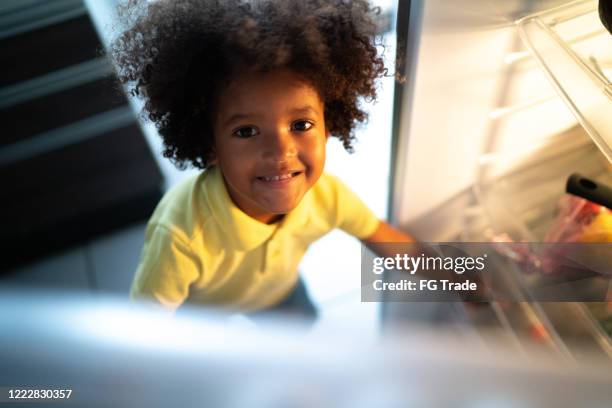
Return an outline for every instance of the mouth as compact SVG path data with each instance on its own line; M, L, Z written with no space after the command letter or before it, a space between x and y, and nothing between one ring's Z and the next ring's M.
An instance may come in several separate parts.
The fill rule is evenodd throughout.
M260 181L265 183L276 184L280 185L285 184L291 181L296 177L297 177L303 173L302 171L293 171L291 172L287 172L279 174L268 175L264 176L257 176L256 179Z

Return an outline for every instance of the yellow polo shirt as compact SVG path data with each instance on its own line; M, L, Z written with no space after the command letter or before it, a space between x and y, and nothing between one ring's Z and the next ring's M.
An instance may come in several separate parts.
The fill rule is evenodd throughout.
M340 228L360 239L370 237L377 228L379 220L353 192L334 176L324 173L317 182L304 196L299 205L279 222L269 225L249 217L236 206L229 196L220 169L213 167L169 189L161 200L147 226L144 245L130 294L131 299L155 300L173 311L185 302L220 306L239 311L253 311L273 306L289 294L297 282L298 276L297 267L309 245L334 228Z

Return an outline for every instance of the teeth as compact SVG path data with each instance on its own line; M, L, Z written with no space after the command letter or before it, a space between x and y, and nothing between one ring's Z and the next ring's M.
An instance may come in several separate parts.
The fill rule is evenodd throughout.
M266 176L260 177L265 181L278 181L286 179L293 177L293 175L291 174L283 174L285 175L271 176Z

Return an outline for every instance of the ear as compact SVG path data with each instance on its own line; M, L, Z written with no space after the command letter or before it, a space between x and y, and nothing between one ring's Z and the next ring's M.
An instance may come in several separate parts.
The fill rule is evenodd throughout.
M209 154L207 160L208 165L218 165L218 158L216 154L214 147L211 152Z

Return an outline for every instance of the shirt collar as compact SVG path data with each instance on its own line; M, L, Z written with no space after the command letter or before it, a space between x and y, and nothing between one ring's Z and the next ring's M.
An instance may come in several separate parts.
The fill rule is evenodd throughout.
M217 221L219 227L229 239L232 246L239 250L247 251L256 248L272 237L278 228L296 230L304 227L311 204L310 190L304 197L297 207L286 215L282 220L277 223L269 225L256 220L249 216L236 206L229 195L221 171L215 166L206 170L209 175L205 177L203 193L212 213Z

